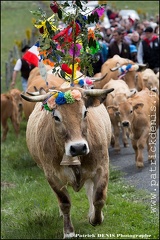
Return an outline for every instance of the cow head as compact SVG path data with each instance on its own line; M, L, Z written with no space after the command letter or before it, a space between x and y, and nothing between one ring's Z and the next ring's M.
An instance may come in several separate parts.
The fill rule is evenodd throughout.
M21 95L25 100L33 102L42 102L42 109L47 111L48 114L50 112L53 118L53 131L55 132L56 140L57 144L61 144L63 149L65 149L65 156L73 157L78 156L85 155L89 153L89 146L87 140L87 119L88 109L91 107L96 107L100 105L104 100L109 92L113 91L115 89L91 89L71 88L71 87L66 89L58 88L47 93L43 93L42 95L36 96ZM42 91L39 92L42 93ZM61 139L61 141L58 140Z
M121 123L123 127L127 127L130 128L131 126L132 121L133 123L134 112L138 113L142 111L141 110L144 105L144 104L140 102L140 103L133 104L132 102L127 100L126 102L122 102L116 106L112 105L107 107L108 111L114 112L115 116L118 116L120 119Z

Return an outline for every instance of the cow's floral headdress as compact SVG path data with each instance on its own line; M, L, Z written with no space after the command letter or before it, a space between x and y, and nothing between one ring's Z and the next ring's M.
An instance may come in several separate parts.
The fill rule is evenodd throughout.
M91 23L95 23L95 25L99 22L104 12L104 7L101 5L96 8L90 12L85 17L84 13L87 9L86 4L89 1L82 1L76 0L69 4L67 0L61 4L56 1L54 1L50 4L50 8L52 12L52 16L48 18L45 12L40 9L37 11L30 11L35 15L39 17L34 24L37 29L38 27L40 34L39 43L39 51L42 58L47 64L51 64L54 66L53 73L56 71L56 67L60 67L61 69L67 76L70 80L72 86L76 78L75 71L78 67L85 76L88 71L91 76L93 73L91 62L91 55L99 51L99 46L96 38L99 34L99 29L98 28L94 31L90 29L89 31L88 26ZM67 7L68 7L74 11L66 11ZM60 29L60 22L65 26Z
M75 89L73 90L69 90L65 92L60 92L62 91L56 92L51 93L47 99L42 103L42 109L44 109L48 111L53 111L53 110L56 106L57 105L70 104L80 100L82 96L80 91Z

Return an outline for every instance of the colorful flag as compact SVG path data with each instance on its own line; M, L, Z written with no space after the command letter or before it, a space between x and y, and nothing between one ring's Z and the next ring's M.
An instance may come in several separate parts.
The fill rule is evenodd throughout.
M39 54L38 48L39 46L39 42L38 42L30 48L23 56L22 59L26 60L27 61L31 64L36 65L34 66L38 67L38 63L40 59L41 61L41 58Z

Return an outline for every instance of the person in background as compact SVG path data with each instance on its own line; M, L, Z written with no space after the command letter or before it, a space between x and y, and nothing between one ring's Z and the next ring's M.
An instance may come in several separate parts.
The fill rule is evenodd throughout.
M21 58L17 60L16 64L15 64L12 76L11 87L12 88L14 87L16 83L16 79L19 71L20 73L21 71L21 76L22 88L24 92L28 89L27 88L28 78L31 71L35 66L34 65L29 63L25 60L24 61L23 56L30 47L27 45L26 45L22 48L21 53L22 51L22 56Z
M138 32L139 35L142 40L143 36L143 35L145 27L143 23L141 23L137 24L137 26L135 27L135 31Z
M113 42L112 40L108 47L108 58L112 58L114 55L118 55L123 58L131 59L130 48L128 43L124 41L124 38L123 33L121 28L118 28L114 30L112 36L113 34Z
M138 50L138 44L139 46L140 40L141 40L138 32L136 31L135 31L130 35L131 43L131 44L135 45Z
M137 63L137 49L135 45L131 44L128 46L130 46L131 60L136 63Z
M156 74L159 70L159 40L158 36L155 35L152 27L147 27L144 32L145 32L145 38L139 42L137 57L138 63L143 64L148 64L148 68L151 68Z

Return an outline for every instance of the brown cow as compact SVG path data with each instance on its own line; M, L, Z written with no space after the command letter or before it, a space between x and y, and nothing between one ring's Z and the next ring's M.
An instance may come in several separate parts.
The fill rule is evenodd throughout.
M105 98L108 93L114 89L106 90L87 90L80 88L70 88L66 89L62 88L55 94L58 94L57 102L55 103L50 94L28 97L22 94L22 97L30 101L44 101L45 103L49 96L53 102L51 110L48 115L45 111L41 111L42 103L37 103L29 118L27 125L26 136L27 145L32 156L37 163L43 170L47 180L52 189L57 196L60 209L63 215L64 229L64 238L70 238L75 236L74 229L71 221L70 212L71 204L69 194L66 187L67 185L72 186L74 190L78 192L84 184L85 186L90 205L89 214L89 222L93 225L101 224L103 220L102 208L105 204L108 182L109 160L108 147L110 143L111 135L111 124L108 113L104 105L100 104L101 96ZM62 104L64 100L64 93L65 93L69 102ZM74 101L72 96L75 96ZM60 101L61 105L58 104Z
M143 151L147 142L148 154L148 160L155 160L155 152L154 152L157 133L157 129L159 124L159 98L157 93L153 92L146 88L146 89L139 92L125 102L118 104L118 106L112 106L114 110L119 116L121 120L123 127L129 128L130 132L130 136L132 143L133 148L135 152L136 167L144 167L143 160Z
M109 113L113 129L113 133L112 138L111 145L114 146L115 151L118 152L120 151L120 143L119 139L120 135L120 128L121 124L120 119L118 115L115 115L115 113L110 105L116 105L116 107L119 103L124 102L128 99L127 98L134 94L136 92L131 92L127 84L122 80L115 80L111 79L108 83L104 85L103 89L107 89L114 88L114 91L108 94L108 95L104 103ZM124 147L128 147L129 146L127 138L126 128L121 127L122 133L122 138L124 146Z
M144 86L148 88L150 90L157 92L159 95L159 78L158 80L157 76L152 69L147 68L146 70L145 68L145 70L141 72L142 78L144 82Z
M11 120L11 122L15 131L16 136L18 136L20 129L20 121L19 116L20 118L19 112L20 114L19 109L16 103L14 97L10 94L12 93L2 93L1 96L1 116L2 132L2 141L5 141L6 139L9 128L8 125L8 118L12 119Z
M121 76L121 79L122 79L126 82L130 89L137 89L138 92L144 88L142 79L139 75L138 77L137 70L139 69L140 65L135 64L134 62L128 59L122 58L120 56L116 55L114 57L107 60L102 66L101 70L101 74L96 74L96 76L103 76L107 73L106 77L102 80L94 83L94 88L103 88L104 85L110 81L110 79L114 79L115 80L120 79L119 76L120 78L120 70L122 66L125 66L129 64L132 64L133 66L130 71L126 72L122 78Z

